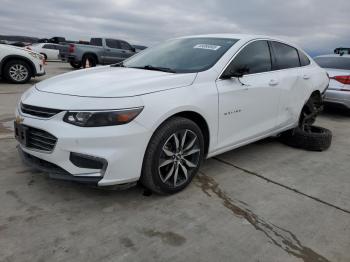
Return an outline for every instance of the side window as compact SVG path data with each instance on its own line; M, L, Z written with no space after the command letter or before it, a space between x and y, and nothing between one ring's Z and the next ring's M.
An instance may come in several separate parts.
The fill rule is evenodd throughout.
M90 42L91 45L98 46L102 46L102 39L100 38L92 38Z
M311 63L309 59L303 52L299 51L299 55L300 61L301 66L306 66L310 64Z
M110 39L106 39L106 43L107 47L112 48L121 49L120 42L118 40Z
M47 49L53 49L51 44L45 44L45 46L44 44L42 48Z
M119 43L121 44L121 48L125 50L132 50L131 46L127 43L122 41Z
M271 63L271 57L269 47L267 41L257 41L247 45L243 50L241 50L231 63L227 69L231 72L242 72L246 74L251 74L271 71L272 66Z
M271 42L271 44L273 48L275 56L275 59L273 69L276 70L291 68L299 67L300 66L299 57L298 53L296 49L288 45L282 43L276 42Z

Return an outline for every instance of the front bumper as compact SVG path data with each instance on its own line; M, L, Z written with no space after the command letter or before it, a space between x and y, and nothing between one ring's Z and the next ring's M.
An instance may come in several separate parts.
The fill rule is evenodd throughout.
M342 106L347 108L350 109L350 92L348 91L332 90L328 89L325 94L324 101L326 104L330 104Z
M33 76L37 77L42 76L46 74L44 66L44 64L43 60L40 60L36 62L35 65L35 72L33 72Z
M39 77L44 75L47 73L44 71L39 73L38 74L37 72L35 76Z
M17 146L18 152L20 156L24 163L33 168L44 172L48 173L50 178L52 178L56 179L76 182L90 184L97 185L98 183L102 178L100 177L78 176L74 176L65 170L54 164L41 159L34 156L23 151L23 149L19 146Z
M141 174L142 164L144 155L151 133L147 130L135 120L129 124L117 126L85 128L76 126L63 122L63 117L66 111L64 111L49 119L44 119L34 118L19 112L16 113L16 117L20 117L23 125L31 127L45 131L55 136L57 140L55 147L51 152L45 152L40 150L29 148L19 144L19 152L26 162L36 167L49 173L51 177L65 180L96 183L99 186L109 186L134 182L138 180ZM106 162L106 168L99 169L83 168L76 165L70 159L71 153L83 155L105 160ZM59 168L60 172L56 172Z

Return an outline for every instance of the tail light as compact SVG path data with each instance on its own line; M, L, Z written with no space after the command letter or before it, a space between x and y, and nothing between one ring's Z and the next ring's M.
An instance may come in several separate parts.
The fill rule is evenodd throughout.
M350 75L346 75L348 76L336 76L329 78L332 79L341 83L345 85L350 85ZM340 91L346 91L350 92L350 87L348 86L343 87Z
M337 76L331 77L329 78L337 81L341 83L346 85L350 85L350 75L346 76Z
M68 52L70 53L74 53L75 49L75 48L74 44L70 44L68 48Z

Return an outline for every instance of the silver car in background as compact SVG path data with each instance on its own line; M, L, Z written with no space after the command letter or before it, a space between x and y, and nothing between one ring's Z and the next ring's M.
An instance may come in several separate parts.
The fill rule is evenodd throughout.
M329 104L343 106L350 110L350 55L331 54L333 55L327 55L319 56L314 59L318 64L328 72L330 79L329 87L326 92L324 102Z

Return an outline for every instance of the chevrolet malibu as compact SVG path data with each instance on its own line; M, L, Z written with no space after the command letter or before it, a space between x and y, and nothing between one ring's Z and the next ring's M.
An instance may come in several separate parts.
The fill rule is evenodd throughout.
M129 184L139 181L147 188L161 194L175 193L185 188L197 173L203 160L233 149L296 127L311 115L314 105L320 102L329 82L327 74L302 50L283 41L263 36L221 34L184 37L170 40L146 50L119 64L94 68L68 73L40 82L23 94L16 111L15 134L19 144L19 153L27 163L46 171L54 178L95 184L100 187Z

